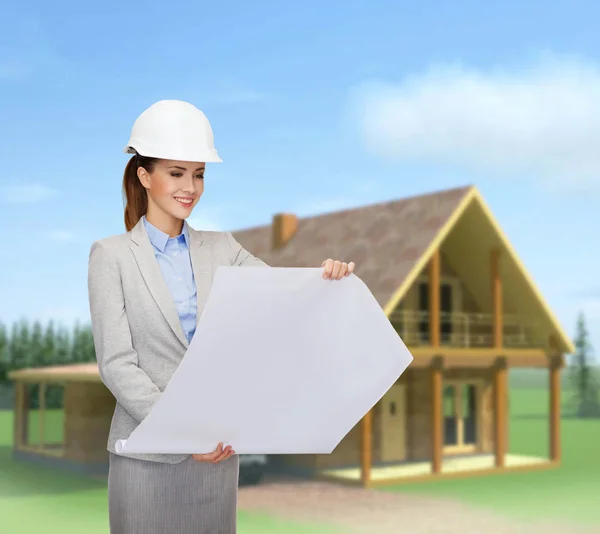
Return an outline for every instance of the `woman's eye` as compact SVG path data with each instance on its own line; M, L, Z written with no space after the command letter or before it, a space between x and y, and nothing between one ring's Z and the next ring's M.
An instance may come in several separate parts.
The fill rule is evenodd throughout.
M171 173L171 176L175 177L179 177L182 175L179 173Z
M204 177L204 176L202 173L201 175L197 175L196 178L201 179L205 178Z

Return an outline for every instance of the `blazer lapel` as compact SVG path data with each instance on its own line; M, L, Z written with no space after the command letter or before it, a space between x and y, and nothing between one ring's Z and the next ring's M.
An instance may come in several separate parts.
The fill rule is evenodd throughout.
M195 230L188 225L189 236L190 240L190 255L196 288L197 298L196 324L197 326L209 295L212 283L213 273L213 255L211 247L205 241L204 237L201 232Z
M142 220L140 220L131 231L131 238L130 247L134 255L140 271L149 290L162 313L173 331L186 348L189 345L179 319L176 307L155 257L154 250L150 241Z

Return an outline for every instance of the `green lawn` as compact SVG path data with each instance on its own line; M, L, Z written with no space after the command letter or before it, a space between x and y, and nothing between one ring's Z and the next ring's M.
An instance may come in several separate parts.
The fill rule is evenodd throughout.
M14 534L29 534L41 532L45 534L104 534L108 533L107 498L106 482L11 460L12 427L12 412L0 411L0 514L2 526L0 532ZM239 511L238 533L243 534L279 534L283 532L291 534L337 534L339 530L323 525L301 524L277 520L269 516ZM48 414L45 426L45 440L59 440L62 435L62 413L58 410ZM31 442L36 443L39 438L36 412L29 419Z
M565 417L562 421L563 464L560 468L546 471L507 474L477 478L439 481L401 486L382 490L443 496L458 499L508 515L524 518L550 517L600 526L600 507L597 503L600 490L600 420L583 421ZM48 534L80 534L107 533L106 482L11 461L10 446L12 442L12 415L8 412L0 412L0 515L4 531L16 534L37 532L42 529ZM511 389L510 453L544 456L548 455L548 393L542 389L524 386ZM271 534L283 532L291 534L332 534L336 531L331 527L280 522L269 517L239 512L239 534ZM61 436L62 414L58 411L49 416L46 426L46 437L59 440ZM37 420L32 413L30 428L33 443L37 440ZM568 397L564 394L566 411Z
M458 499L505 514L527 519L547 517L585 524L600 525L600 509L598 505L600 492L600 420L578 420L564 416L561 423L563 460L560 468L551 470L525 473L510 473L479 478L449 480L387 488L392 491L437 495ZM548 456L548 419L548 393L543 390L513 388L511 392L510 452L516 454Z

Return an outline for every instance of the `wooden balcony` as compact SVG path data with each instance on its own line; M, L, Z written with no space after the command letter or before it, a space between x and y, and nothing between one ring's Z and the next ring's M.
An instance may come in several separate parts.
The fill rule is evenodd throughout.
M449 313L439 312L439 345L456 348L490 348L495 346L494 329L494 315L490 313L453 312ZM408 347L429 346L433 343L430 333L430 312L410 310L397 310L391 314L390 321ZM506 348L544 348L544 340L537 338L531 325L520 316L504 314L502 318L502 346Z

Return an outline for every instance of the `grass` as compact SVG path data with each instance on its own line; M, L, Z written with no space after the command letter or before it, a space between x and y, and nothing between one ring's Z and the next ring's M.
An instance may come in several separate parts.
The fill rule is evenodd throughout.
M546 518L596 526L600 526L600 508L597 503L600 487L600 420L580 420L564 416L561 422L562 448L562 464L559 468L545 471L512 473L476 478L448 480L388 488L388 491L428 494L457 499L507 515L527 520ZM513 388L511 392L511 413L509 431L510 453L547 457L549 448L548 393L541 389ZM567 395L564 404L568 405Z
M47 534L108 534L107 498L107 487L104 481L12 460L13 418L10 411L0 411L0 501L1 533L28 534L40 532ZM328 525L307 524L285 521L262 514L238 511L238 533L243 534L325 534L335 534L339 531ZM62 414L59 409L48 413L45 426L45 440L59 440L62 435ZM29 419L31 444L39 441L37 413L32 412Z
M64 438L64 411L61 409L54 409L52 410L47 410L44 419L44 443L62 443ZM28 440L31 445L37 445L40 439L39 430L39 419L37 410L30 410L28 414ZM6 415L12 419L9 412L0 412L0 414ZM0 428L4 428L3 424Z
M394 487L380 490L422 494L459 499L476 506L491 509L499 513L524 519L547 518L600 526L600 508L597 504L600 489L600 420L579 420L565 416L561 424L563 458L561 467L552 470L524 473L510 473L486 477L440 481ZM0 515L4 531L16 534L30 534L43 528L46 534L104 533L108 532L106 505L106 482L13 461L10 455L12 439L12 413L0 411ZM547 457L549 438L548 409L549 403L548 392L544 388L543 377L522 377L511 387L510 404L510 453ZM336 532L332 527L284 522L268 516L240 511L238 533L243 534L271 534L283 532L291 534L331 534ZM49 439L61 438L62 413L56 411L48 416L45 433ZM36 414L32 413L29 423L32 442L38 439ZM568 409L569 394L563 395L565 413Z

